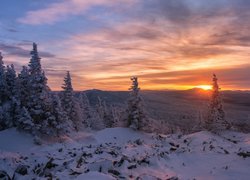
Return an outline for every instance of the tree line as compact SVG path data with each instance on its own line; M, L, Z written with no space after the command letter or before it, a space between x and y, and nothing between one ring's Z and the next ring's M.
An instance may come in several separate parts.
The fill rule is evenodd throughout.
M47 83L47 78L41 66L41 59L39 55L36 43L33 43L33 48L30 53L31 57L28 66L23 66L21 71L17 75L14 65L4 65L3 58L0 52L0 130L15 127L20 130L29 132L36 136L44 135L55 136L67 133L73 130L78 131L86 128L93 129L101 129L107 127L125 126L136 130L149 131L153 131L154 122L150 119L145 111L137 77L131 77L132 84L130 88L129 98L127 102L126 110L121 110L117 107L113 106L107 107L106 103L102 99L98 98L98 104L94 109L91 105L86 94L81 93L76 98L72 85L70 72L67 70L62 87L62 91L57 93L51 91ZM200 122L199 129L215 130L230 129L230 123L225 120L225 114L223 110L216 74L213 77L213 87L207 116L204 122Z

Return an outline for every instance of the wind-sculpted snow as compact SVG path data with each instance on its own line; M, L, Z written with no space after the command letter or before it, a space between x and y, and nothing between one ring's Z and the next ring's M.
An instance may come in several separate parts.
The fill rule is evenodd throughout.
M19 152L18 146L15 152L11 152L5 151L9 148L0 149L1 153L0 158L0 180L4 175L12 178L14 175L16 179L41 179L45 178L50 179L131 179L223 179L240 179L242 180L250 178L250 135L233 132L223 132L219 136L205 131L183 136L175 134L169 135L147 134L124 128L112 128L89 134L79 133L73 134L62 143L48 143L40 146L34 145L25 152ZM7 147L11 145L1 139L2 133L0 135L0 143L3 148L3 141ZM20 137L16 143L21 143Z

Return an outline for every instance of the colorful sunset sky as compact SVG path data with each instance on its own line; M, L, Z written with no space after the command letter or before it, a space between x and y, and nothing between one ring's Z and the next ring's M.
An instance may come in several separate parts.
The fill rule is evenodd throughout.
M42 59L42 65L48 78L49 86L54 90L60 90L64 75L68 69L71 73L75 90L97 89L108 90L128 90L130 83L130 77L135 75L139 77L140 85L142 89L162 90L167 89L188 89L202 85L207 85L211 84L212 73L216 73L222 90L243 90L250 89L250 0L24 0L1 0L0 21L0 50L4 58L5 64L13 63L18 71L29 62L30 57L29 53L32 47L32 42L36 42Z

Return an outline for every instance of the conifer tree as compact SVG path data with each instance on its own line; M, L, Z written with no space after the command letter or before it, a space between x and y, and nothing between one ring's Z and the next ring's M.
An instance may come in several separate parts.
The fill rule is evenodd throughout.
M6 80L6 88L7 94L9 99L11 99L15 97L17 97L17 91L16 74L15 69L13 64L10 65L12 66L7 66L6 75L5 74Z
M124 113L124 109L116 105L111 105L111 113L112 117L113 127L123 127L125 126L126 128L126 125L124 125L124 120L123 122L124 118L123 120L122 115Z
M71 118L75 115L74 112L73 102L74 103L73 97L74 99L73 93L73 89L71 79L70 73L68 70L64 79L64 83L62 87L63 90L62 95L62 101L64 109L67 114L69 118Z
M83 114L83 118L84 124L86 128L90 128L91 130L93 122L94 121L93 116L93 109L90 105L89 100L86 94L84 93L80 93L79 98L80 106L82 110Z
M54 94L53 97L53 114L55 117L56 118L52 120L51 123L52 126L57 135L63 134L69 132L70 129L68 128L72 126L73 125L69 124L70 122L65 111L63 109L60 98L59 97L57 94Z
M68 117L73 123L75 129L78 130L79 130L79 126L78 126L82 120L80 114L80 106L77 102L74 97L74 94L71 79L70 73L68 70L64 79L64 83L62 87L63 90L62 95L62 102L64 110L66 113Z
M4 65L3 58L1 52L0 53L0 107L6 99L6 83L5 70L6 70Z
M222 102L220 94L220 90L217 80L218 82L218 80L215 74L213 74L213 84L212 93L209 106L207 119L205 122L205 128L209 130L214 131L228 129L230 128L230 123L226 121L225 117L225 113L223 109Z
M148 120L144 111L144 109L142 99L139 92L140 92L140 90L137 77L133 77L131 78L132 84L130 90L130 96L128 102L128 107L127 111L128 115L128 123L129 127L135 130L144 130L148 129L148 124L149 126Z
M21 104L21 106L26 107L27 107L27 105L29 98L29 90L30 92L29 85L29 71L27 67L25 66L23 66L21 71L18 75L17 82L18 91L16 92L18 92L18 96Z
M4 121L5 120L4 117L4 113L3 104L6 98L6 85L5 72L5 68L2 55L1 56L1 51L0 53L0 130L3 130L5 128Z
M65 102L65 106L69 106L71 109L72 104L73 94L73 89L71 80L71 76L69 71L68 70L64 79L64 83L62 87L63 91L64 89L63 94L63 99L64 97L63 101ZM67 110L71 110L69 109L67 108Z
M14 69L14 65L9 66L8 65L6 69L3 62L3 58L0 52L0 104L1 108L0 123L3 129L8 128L13 126L14 119L15 115L16 108L16 92L15 94L16 86L16 74Z
M97 111L100 119L102 120L104 125L106 126L104 127L110 128L114 126L114 122L112 118L112 113L108 107L107 106L105 101L103 101L99 96L98 98Z
M30 115L28 111L25 107L22 107L20 112L17 116L17 121L15 122L18 129L22 131L31 132L32 132L33 126L34 128L33 120Z
M28 67L29 65L29 79L28 83L29 93L29 99L27 103L27 108L29 112L31 117L32 117L35 129L34 130L43 134L45 133L48 134L48 128L50 119L54 119L53 115L51 114L52 110L52 102L51 98L47 84L47 79L44 72L42 71L41 64L40 60L41 60L38 53L37 46L34 42L33 45L33 49L30 54L31 54L31 58Z

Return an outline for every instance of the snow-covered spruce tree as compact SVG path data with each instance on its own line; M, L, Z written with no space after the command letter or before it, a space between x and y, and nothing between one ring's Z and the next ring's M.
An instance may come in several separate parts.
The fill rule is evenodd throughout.
M110 128L114 126L114 122L112 117L112 113L108 107L107 106L105 101L103 101L99 96L98 98L97 111L100 119L102 120L105 127Z
M37 46L34 42L33 45L33 49L30 54L31 54L31 58L28 67L29 65L29 79L28 83L29 93L29 98L27 103L27 107L26 107L30 115L33 120L35 133L38 132L42 134L49 134L49 121L54 118L51 112L52 112L52 102L51 97L49 91L50 91L48 86L47 85L47 79L43 70L42 69L39 55L37 50Z
M89 129L100 130L104 128L105 128L105 126L103 120L99 114L98 110L90 105L89 99L85 93L80 93L79 98L79 104L82 112L83 122L85 127Z
M34 128L33 120L30 115L26 107L28 107L29 95L29 91L30 89L28 85L29 85L29 71L27 67L25 66L24 65L21 71L18 75L16 82L16 89L17 87L16 94L17 98L15 101L16 106L15 113L15 120L14 124L16 125L19 130L23 130L27 132L32 132L33 126ZM27 120L24 119L27 118Z
M144 130L148 131L150 129L148 128L150 124L149 125L148 119L144 111L143 102L139 92L140 92L140 90L137 77L131 77L132 84L130 90L130 96L128 102L127 115L128 121L128 126L133 129L136 130Z
M12 127L13 125L14 120L15 116L15 112L17 107L17 103L14 103L17 101L16 92L16 74L14 69L14 65L9 66L8 65L6 69L3 62L3 58L0 53L0 91L1 95L0 105L2 110L2 114L0 116L1 117L0 120L1 127L6 128Z
M55 119L50 123L52 126L56 135L64 134L70 131L70 127L73 125L71 124L66 113L63 109L61 102L61 100L57 94L54 94L53 97L53 114L55 117Z
M69 71L68 70L64 79L64 83L62 86L63 91L62 92L62 104L63 108L67 115L70 121L71 119L73 126L73 127L75 130L79 130L79 129L83 124L83 120L81 116L81 111L79 103L76 100L74 96L74 93L71 80L71 76Z
M18 113L17 117L17 121L15 123L17 127L17 129L22 130L20 131L32 132L33 126L34 128L33 120L30 115L26 108L24 107L22 107L20 111L20 113Z
M6 94L6 80L5 73L6 69L4 65L3 58L1 52L0 53L0 106L2 106L2 105L6 99L7 95Z
M6 73L6 85L8 100L10 105L8 110L6 110L6 114L10 114L8 115L9 119L9 123L12 127L12 125L16 125L16 120L17 122L20 113L23 113L21 112L20 101L18 96L18 92L17 79L15 69L13 63L11 66L7 66Z
M16 79L17 81L16 72L13 64L10 65L12 66L7 66L6 73L6 87L8 98L11 99L14 97L17 97L17 86L16 86L17 84Z
M91 115L92 113L92 119L91 123L92 121L91 128L94 130L100 130L105 128L105 125L103 120L100 116L97 110L97 109L92 108Z
M4 120L5 122L4 114L5 116L3 105L6 100L6 83L5 72L5 68L2 55L1 56L1 51L0 54L0 130L3 130L5 127L5 125Z
M121 107L117 105L111 105L110 110L112 115L113 123L113 127L126 127L127 125L127 123L123 120L125 119L127 118L122 118L124 114L124 110L125 111L127 110L123 107Z
M2 106L0 106L0 131L5 129L4 122L3 124L4 120L4 111Z
M89 100L86 94L87 93L80 93L79 98L79 102L81 109L83 113L83 118L85 127L91 129L94 121L93 114L93 109L90 105Z
M29 90L30 92L29 85L29 71L27 67L25 66L23 66L21 71L18 75L17 82L18 92L17 90L18 95L21 105L21 106L26 107L27 107L27 105L29 98Z
M225 118L225 113L223 109L222 102L220 95L220 90L217 80L218 82L218 80L215 74L213 74L213 86L212 91L208 112L207 118L205 122L205 127L207 130L216 131L228 129L230 128L230 124Z

